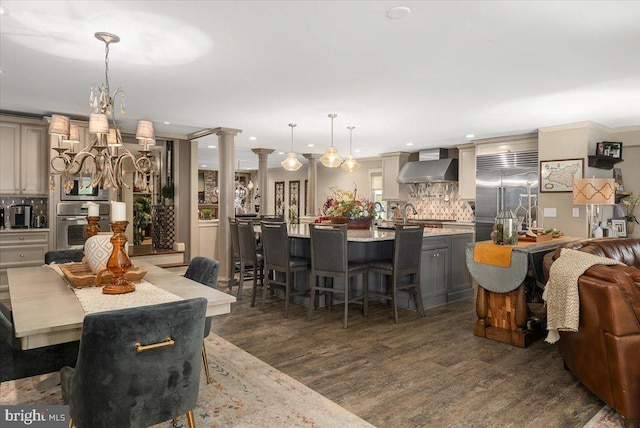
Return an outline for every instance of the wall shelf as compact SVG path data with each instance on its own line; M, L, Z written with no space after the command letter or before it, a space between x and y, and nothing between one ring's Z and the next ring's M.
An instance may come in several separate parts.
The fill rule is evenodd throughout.
M609 156L599 155L588 155L588 166L603 169L607 169L609 170L613 168L615 164L619 163L623 161L623 159Z

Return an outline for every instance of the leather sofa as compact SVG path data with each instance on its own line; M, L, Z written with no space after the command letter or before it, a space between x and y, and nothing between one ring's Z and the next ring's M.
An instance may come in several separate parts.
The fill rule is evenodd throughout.
M578 280L580 312L578 333L560 332L559 348L566 368L585 386L608 405L616 409L623 418L625 427L640 427L640 238L602 238L574 241L561 246L553 252L546 255L543 263L545 275L548 279L550 266L560 255L561 248L568 248L618 260L625 264L613 266L596 265L588 269Z

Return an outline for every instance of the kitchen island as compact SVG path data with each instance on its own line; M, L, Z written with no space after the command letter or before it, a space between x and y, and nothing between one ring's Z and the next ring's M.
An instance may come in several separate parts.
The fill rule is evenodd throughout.
M421 274L421 288L424 308L430 308L473 296L471 277L465 265L465 247L473 241L473 234L467 230L449 227L447 228L425 228L422 249ZM395 234L394 230L373 228L364 230L354 229L348 230L348 249L350 261L365 262L392 257ZM293 255L310 257L309 233L309 224L288 225L289 236L292 240L291 247ZM384 292L386 287L384 280L380 275L369 274L369 290L377 292ZM416 310L416 304L407 293L401 293L398 299L398 305L407 309ZM301 273L296 275L295 280L298 287L308 286L308 274ZM361 279L357 278L358 288L362 287ZM301 303L307 303L307 298L299 298ZM336 279L336 284L342 285Z

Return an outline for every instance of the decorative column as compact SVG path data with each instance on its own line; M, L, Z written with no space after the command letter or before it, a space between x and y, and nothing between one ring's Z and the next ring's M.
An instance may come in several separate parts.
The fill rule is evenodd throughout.
M218 182L219 194L219 224L217 237L220 268L219 274L220 280L230 280L230 266L232 254L231 243L228 218L234 216L235 179L235 136L243 131L238 129L218 127L211 131L218 136L219 170Z
M306 215L316 216L317 212L317 166L318 160L323 156L320 154L302 154L308 161L308 196L307 194L308 203Z
M267 162L269 154L273 153L274 149L256 148L251 150L258 155L259 159L258 172L258 186L260 197L260 215L267 215L267 207L269 207L268 200L268 191L267 187L268 179L267 181L268 167Z

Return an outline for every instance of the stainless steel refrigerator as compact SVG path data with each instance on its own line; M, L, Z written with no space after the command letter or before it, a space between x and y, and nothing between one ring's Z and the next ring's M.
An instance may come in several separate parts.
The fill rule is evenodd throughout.
M475 205L476 227L476 241L485 241L491 239L490 235L497 215L503 209L509 209L518 217L525 217L523 227L526 228L526 217L529 210L529 199L531 199L531 222L537 222L537 209L539 174L538 156L537 152L522 152L520 153L507 153L477 156L476 161L476 201ZM527 197L528 191L527 186L529 182L531 198Z

